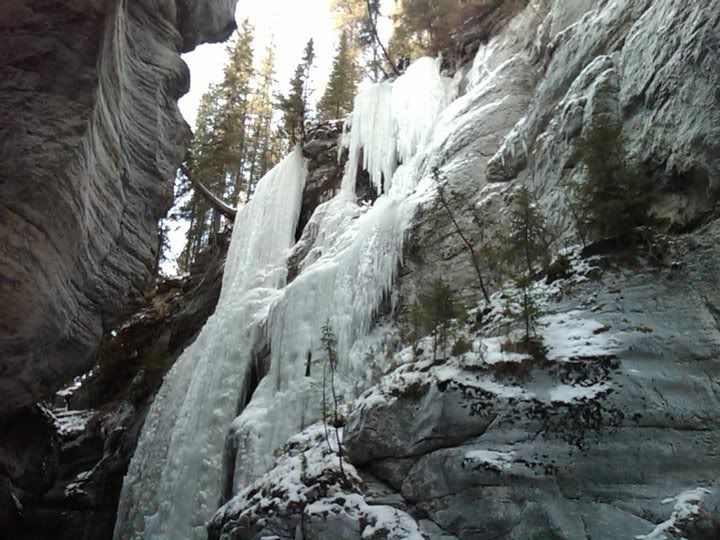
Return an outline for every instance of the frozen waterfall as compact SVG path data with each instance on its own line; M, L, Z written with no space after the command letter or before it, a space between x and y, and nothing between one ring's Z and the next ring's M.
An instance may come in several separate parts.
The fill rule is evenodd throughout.
M346 388L364 376L364 366L350 363L352 345L370 330L374 316L391 284L401 260L403 237L418 203L428 198L429 168L437 163L425 148L438 148L429 142L430 133L452 98L452 81L440 75L439 61L427 58L416 61L401 78L369 87L357 97L348 140L350 156L339 195L317 208L301 239L309 245L297 277L286 285L286 263L299 213L306 170L298 149L261 180L254 198L237 216L219 304L194 344L186 350L169 373L149 413L137 449L124 482L115 534L116 539L182 539L205 538L205 525L222 501L224 479L230 478L234 493L273 466L273 451L304 426L320 419L321 367L305 377L307 357L318 356L320 328L327 319L334 323L341 360L340 377ZM373 183L384 192L372 206L359 206L355 199L355 179L360 165L370 172ZM267 372L247 404L248 380L262 348L268 355L260 372Z
M148 414L139 443L123 484L114 539L165 539L206 538L205 523L217 508L220 497L223 446L228 427L237 412L239 393L248 375L254 345L263 331L269 308L285 281L285 259L292 244L299 214L306 173L305 163L299 151L295 151L259 181L254 198L237 216L223 280L223 291L215 312L208 320L197 339L179 358L167 376Z

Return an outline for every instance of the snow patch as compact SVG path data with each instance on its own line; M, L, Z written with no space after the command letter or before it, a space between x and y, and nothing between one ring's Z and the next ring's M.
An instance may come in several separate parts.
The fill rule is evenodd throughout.
M465 452L464 461L475 463L480 463L498 469L510 469L513 462L514 451L506 451L506 452L490 450L473 450Z
M555 402L570 403L574 401L590 400L607 391L610 390L610 386L603 383L599 383L588 386L582 386L562 384L556 387L550 391L550 401Z
M608 333L608 328L600 322L590 319L581 311L572 311L563 313L545 316L540 320L543 326L542 335L544 344L547 348L547 359L560 361L580 358L613 356L619 349L620 342Z
M666 499L661 502L664 504L675 502L673 511L669 519L664 522L657 525L653 531L646 535L639 535L634 538L641 540L668 540L682 533L678 526L696 516L701 512L702 504L706 498L712 492L708 489L699 487L684 492L675 497Z

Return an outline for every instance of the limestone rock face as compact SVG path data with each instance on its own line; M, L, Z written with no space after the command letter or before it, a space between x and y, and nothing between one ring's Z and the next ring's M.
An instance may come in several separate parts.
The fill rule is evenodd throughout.
M418 361L403 366L358 400L345 428L348 458L359 470L368 471L398 491L412 516L425 516L445 530L464 539L500 538L521 539L542 537L552 531L553 538L630 538L652 532L657 524L673 520L672 534L698 539L715 538L720 531L720 513L706 501L681 520L667 500L682 499L687 491L702 491L701 501L717 489L718 456L714 449L720 441L720 425L717 420L720 290L712 276L717 263L718 223L699 234L678 239L668 251L671 259L684 261L682 267L648 267L617 271L604 257L589 258L581 272L552 284L541 333L549 350L543 361L506 354L497 356L482 346L460 358ZM491 315L481 334L494 334Z
M0 117L4 118L0 130L0 397L0 415L46 397L72 376L88 368L103 331L114 327L138 302L154 270L158 249L157 222L171 203L174 174L183 156L190 132L177 107L177 99L188 90L189 73L179 54L201 42L226 38L233 29L234 0L86 0L26 2L11 0L0 5Z
M530 183L554 227L570 233L572 219L560 186L564 181L581 179L584 171L576 156L577 143L595 119L605 115L621 123L630 155L639 163L660 190L652 211L659 225L669 230L685 230L701 221L715 206L720 163L720 97L717 92L720 78L717 37L720 33L720 4L715 0L692 2L653 0L606 2L571 2L539 0L531 2L481 48L479 56L458 75L468 121L459 127L437 159L446 172L447 188L455 218L477 246L503 225L502 212L481 209L501 197L511 201L510 193L518 183ZM402 297L414 297L419 284L441 274L466 296L478 297L477 281L468 255L442 205L434 204L418 213L406 246L406 264L400 284ZM480 226L473 222L484 213ZM508 187L499 188L492 183L503 183Z
M80 386L63 390L46 406L24 409L2 422L0 453L0 529L13 538L68 540L82 538L101 540L112 538L122 481L136 446L148 410L165 374L185 347L190 344L214 309L219 297L228 239L227 235L216 237L219 243L204 250L188 276L160 281L141 309L113 334L103 339L92 374L84 378Z

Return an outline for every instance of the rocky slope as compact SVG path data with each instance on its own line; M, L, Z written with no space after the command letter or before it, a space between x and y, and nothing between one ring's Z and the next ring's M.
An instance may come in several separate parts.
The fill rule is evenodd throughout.
M0 415L46 397L75 375L89 368L104 330L111 329L138 305L154 271L158 248L157 223L171 203L174 173L184 154L190 132L177 107L177 99L188 90L189 74L179 55L202 42L226 39L234 27L234 0L92 1L88 0L24 2L12 0L0 6L0 115L3 119L0 134Z
M720 349L718 262L717 180L720 167L720 42L720 4L716 0L564 1L534 0L518 11L511 10L485 41L465 46L480 53L455 76L463 96L455 103L461 118L435 156L446 178L453 214L476 245L502 228L517 185L528 184L539 194L541 206L561 235L558 245L571 244L572 221L560 188L564 181L584 177L576 150L579 138L598 117L620 121L630 152L657 187L652 212L657 228L669 234L624 252L600 242L584 252L570 250L571 271L549 284L535 282L546 312L540 332L549 351L541 360L501 351L511 323L503 317L499 293L456 330L472 343L471 352L434 360L425 341L416 360L409 349L397 352L398 321L383 321L395 330L377 335L379 363L400 366L344 409L345 475L317 426L312 426L278 451L277 467L247 487L219 511L209 526L210 538L347 538L514 539L717 538L720 533L718 477ZM477 277L445 208L431 201L418 212L405 245L405 259L395 291L399 300L412 300L434 276L442 275L466 300L479 300Z
M489 311L471 313L468 323L460 322L454 331L473 344L467 353L433 355L429 337L416 345L415 359L409 348L392 355L398 367L344 409L345 474L340 474L336 452L329 450L320 424L294 438L280 451L276 468L242 492L216 515L209 528L211 538L261 538L267 534L286 538L333 538L526 539L530 538L595 539L714 539L720 532L717 446L720 441L718 386L720 382L720 290L716 277L720 224L714 222L692 234L667 239L666 264L653 263L646 248L590 255L574 253L569 271L559 280L535 283L545 312L540 331L548 353L542 359L500 350L508 332L500 293L495 294Z

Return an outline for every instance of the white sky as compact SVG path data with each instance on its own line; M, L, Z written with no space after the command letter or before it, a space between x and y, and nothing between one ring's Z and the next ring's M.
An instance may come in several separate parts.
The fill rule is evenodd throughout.
M238 21L248 17L255 27L255 56L257 61L261 58L270 39L274 39L276 46L276 62L277 79L284 92L288 83L301 59L305 45L310 38L314 38L316 56L315 65L311 77L315 100L319 99L329 76L337 39L337 34L330 8L331 0L239 0L236 15ZM180 108L187 121L194 129L199 101L210 85L221 80L225 59L224 44L201 45L194 51L183 56L191 70L191 88L189 93L180 100ZM387 15L394 0L383 0L383 13ZM382 21L384 36L389 33L389 20Z

